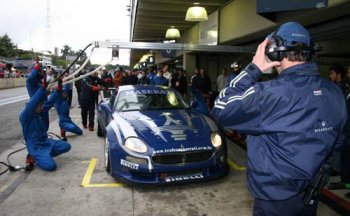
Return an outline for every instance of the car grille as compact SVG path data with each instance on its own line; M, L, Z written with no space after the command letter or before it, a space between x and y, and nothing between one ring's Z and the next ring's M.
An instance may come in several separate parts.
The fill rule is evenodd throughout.
M212 154L212 151L201 151L197 152L185 152L168 154L156 155L152 157L152 159L155 163L162 164L180 164L196 162L206 160L210 158Z

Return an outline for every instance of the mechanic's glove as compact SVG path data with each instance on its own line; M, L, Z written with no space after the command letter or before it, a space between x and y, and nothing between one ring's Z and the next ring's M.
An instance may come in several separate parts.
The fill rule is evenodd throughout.
M100 91L101 90L101 86L92 86L92 90L96 92Z
M60 92L62 91L63 87L62 83L63 83L62 79L58 79L58 83L57 81L58 84L56 90Z
M38 56L35 56L34 65L33 64L33 69L38 70L41 75L42 72L42 65L40 64Z
M41 67L39 63L37 62L35 62L33 68L37 70L41 70Z

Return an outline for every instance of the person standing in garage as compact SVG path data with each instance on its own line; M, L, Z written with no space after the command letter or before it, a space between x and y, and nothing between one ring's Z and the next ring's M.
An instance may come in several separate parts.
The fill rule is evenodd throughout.
M168 86L169 84L169 80L165 77L164 76L164 72L160 67L158 70L158 73L154 78L151 84L155 85Z
M116 70L115 74L114 75L113 81L114 85L115 88L118 89L122 82L123 74L122 69L118 67Z
M227 72L226 68L223 68L220 75L217 78L217 88L219 92L224 88L225 88L229 77L227 73Z
M304 215L312 216L317 214L318 195L310 192L312 180L324 173L323 165L333 150L342 147L343 139L342 133L347 116L345 102L341 91L335 84L319 75L316 64L311 62L314 51L308 31L301 25L295 22L289 22L282 25L260 44L251 63L220 92L211 114L220 126L248 134L247 143L247 168L248 188L255 198L253 215L282 215L287 216ZM279 74L277 79L265 82L257 82L262 73L275 66ZM313 202L306 202L307 195L312 195ZM316 188L322 188L322 184Z
M347 188L347 185L350 185L350 67L349 65L347 74L344 80L343 81L343 85L339 87L343 87L342 91L345 92L345 97L348 115L347 124L346 122L345 131L345 135L344 146L340 152L340 181L338 182L330 182L327 188L331 190L339 189L343 189ZM350 198L350 192L349 192L345 194L345 197ZM339 86L337 82L336 84Z
M83 80L81 93L80 97L81 113L83 127L87 130L88 126L90 131L94 131L95 106L95 95L102 89L101 85L104 85L103 81L98 77L98 73L96 71L95 73L87 77ZM91 69L92 72L95 69Z

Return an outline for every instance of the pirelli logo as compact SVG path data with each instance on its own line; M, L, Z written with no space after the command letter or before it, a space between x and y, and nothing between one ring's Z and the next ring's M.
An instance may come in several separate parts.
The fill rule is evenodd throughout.
M120 164L123 166L127 167L131 169L138 170L139 166L139 164L133 163L123 159L121 159Z
M186 175L178 176L169 176L165 178L165 182L170 183L170 182L174 182L190 180L202 179L204 178L203 174L199 174L201 173L197 174Z

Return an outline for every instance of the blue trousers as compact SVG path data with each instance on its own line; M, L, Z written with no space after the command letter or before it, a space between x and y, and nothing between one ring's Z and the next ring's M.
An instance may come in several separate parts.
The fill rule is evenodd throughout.
M309 207L305 206L302 200L304 195L304 192L285 200L264 200L256 199L254 200L254 204L253 215L256 216L316 216L317 214L317 203L311 207Z
M82 135L83 133L83 132L76 124L71 121L70 122L66 121L64 122L60 122L59 126L65 130L65 131L74 133L78 135Z
M67 142L61 140L47 139L48 145L40 145L28 146L28 144L27 143L28 152L34 157L36 166L37 166L47 171L54 171L57 167L56 163L53 158L59 155L69 151L71 149L71 145Z

